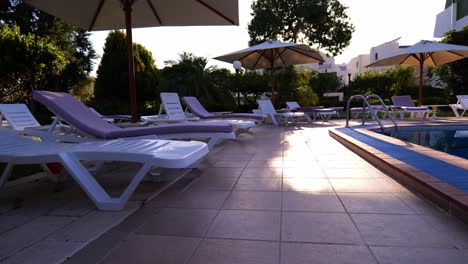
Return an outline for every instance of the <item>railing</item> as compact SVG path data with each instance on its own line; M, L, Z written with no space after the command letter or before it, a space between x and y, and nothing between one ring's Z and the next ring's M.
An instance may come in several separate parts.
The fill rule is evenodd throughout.
M366 106L372 114L374 118L378 123L380 127L382 132L383 132L383 126L381 121L378 117L376 113L372 108L368 101L370 98L374 98L379 100L379 101L386 113L390 118L394 125L394 132L398 131L397 130L397 123L393 116L388 110L387 106L384 103L380 96L379 96L375 94L372 94L365 97L362 95L354 95L349 98L347 102L347 106L346 109L347 113L346 122L346 127L349 127L350 114L350 102L354 99L362 99L363 103L365 104L362 109L363 118L362 119L362 123L364 126L366 119Z

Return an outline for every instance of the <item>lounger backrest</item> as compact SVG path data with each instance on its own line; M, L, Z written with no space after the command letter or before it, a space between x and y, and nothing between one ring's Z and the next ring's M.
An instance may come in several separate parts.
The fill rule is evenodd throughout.
M464 109L468 109L468 95L457 95L458 102Z
M269 114L275 114L277 113L272 104L271 100L267 100L263 99L261 100L257 100L257 102L262 113Z
M164 110L166 114L169 118L171 120L182 120L186 118L185 113L181 104L180 101L179 97L177 93L160 93L160 96Z
M401 96L392 96L391 98L394 106L398 106L399 107L404 106L409 107L413 107L415 106L413 100L412 102L412 98L408 95L405 95Z
M191 112L197 116L201 118L208 118L214 115L210 113L204 108L196 97L188 96L186 96L182 98L183 101Z
M293 101L289 101L291 102L286 102L287 107L290 109L296 109L300 108L300 106L297 102Z
M40 126L39 122L35 118L25 104L0 104L1 120L5 119L11 127L15 130L19 131L23 131L25 128L38 127Z
M44 91L37 91L33 91L33 99L43 104L52 112L70 125L83 132L97 138L105 138L108 134L117 130L121 130L121 128L111 124L101 118L101 116L88 108L88 107L68 93Z

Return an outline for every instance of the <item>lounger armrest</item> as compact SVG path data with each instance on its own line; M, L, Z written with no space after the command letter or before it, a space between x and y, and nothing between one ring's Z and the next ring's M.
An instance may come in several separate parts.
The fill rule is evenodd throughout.
M54 142L68 142L77 143L81 142L96 141L100 139L98 139L90 138L81 136L76 134L58 134L41 130L34 128L25 128L23 132L22 130L20 133L31 136L34 136L39 138L43 141Z

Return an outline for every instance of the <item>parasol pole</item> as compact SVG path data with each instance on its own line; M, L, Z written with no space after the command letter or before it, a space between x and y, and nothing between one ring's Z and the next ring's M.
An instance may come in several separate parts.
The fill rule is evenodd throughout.
M271 61L271 77L272 93L272 103L274 107L275 104L275 82L274 65L274 61Z
M423 90L423 60L421 60L420 63L420 73L419 88L418 105L419 106L423 105L422 104Z
M134 64L133 48L132 33L132 24L131 19L132 5L132 1L123 1L124 5L125 18L126 28L127 50L128 56L128 79L129 83L130 103L131 110L132 122L137 122L138 120L137 112L136 95L135 73Z

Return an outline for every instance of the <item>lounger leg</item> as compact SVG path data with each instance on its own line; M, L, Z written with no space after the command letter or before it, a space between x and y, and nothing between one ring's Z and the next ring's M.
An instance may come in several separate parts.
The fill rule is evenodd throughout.
M214 148L215 145L219 142L219 138L215 136L214 136L210 138L207 143L208 147L210 150Z
M101 170L104 165L104 161L98 161L94 166L88 169L92 175L97 175L100 170Z
M275 116L273 114L269 114L272 121L275 126L278 126L278 121L277 121Z
M14 165L10 163L8 163L4 169L0 178L0 188L4 186L4 185L7 181L10 176Z
M98 209L103 210L117 211L123 209L126 203L138 185L152 166L148 162L142 161L143 165L127 187L118 198L111 198L109 195L89 172L81 163L79 155L75 155L74 153L61 153L59 155L62 161L62 165L67 169L70 174L87 194L95 204Z
M457 118L461 117L459 113L458 114L457 106L455 105L450 105L450 106L456 117L459 117Z
M315 121L317 117L319 114L318 113L314 113L313 116L313 120L311 121Z

